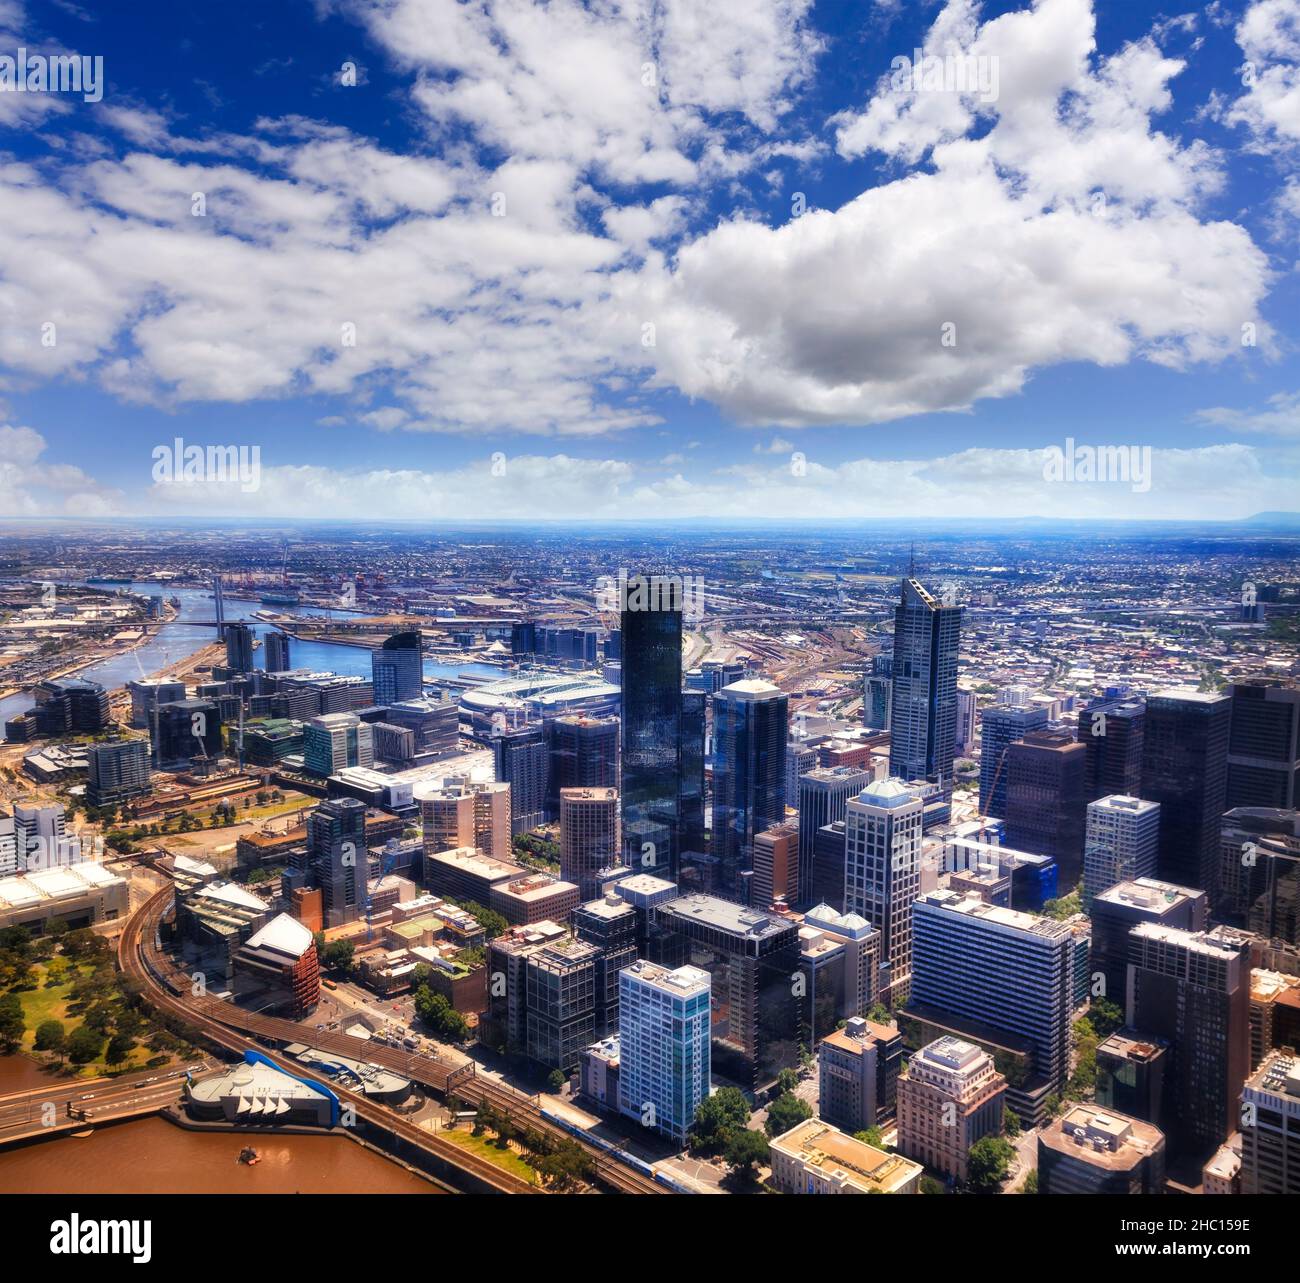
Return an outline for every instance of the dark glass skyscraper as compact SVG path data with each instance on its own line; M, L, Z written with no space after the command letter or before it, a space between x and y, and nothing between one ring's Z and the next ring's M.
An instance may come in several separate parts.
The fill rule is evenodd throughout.
M684 691L682 697L682 715L679 806L679 847L681 852L703 852L705 848L705 755L707 695L701 691Z
M961 606L945 606L913 578L903 579L900 605L896 606L892 679L890 775L897 778L941 783L945 796L951 793L956 730L957 670L962 612Z
M1006 816L1006 804L1008 769L1006 757L1010 745L1021 740L1031 731L1045 727L1047 723L1047 709L1040 706L1018 705L994 705L984 710L981 720L980 809L987 817L1002 818Z
M1232 701L1224 694L1178 689L1157 693L1148 698L1144 734L1141 798L1161 804L1160 836L1157 867L1159 879L1207 891L1212 906L1216 904L1221 820L1226 810L1227 760Z
M1085 796L1088 803L1110 795L1141 797L1142 762L1146 707L1144 699L1128 694L1106 695L1093 701L1078 713L1077 739L1086 746L1087 756L1085 768Z
M288 635L278 631L271 631L266 634L264 641L264 661L265 671L269 673L288 671L291 667Z
M1300 802L1300 688L1259 681L1233 684L1230 688L1232 715L1228 763L1227 806L1295 809Z
M713 853L715 859L717 894L747 903L745 876L751 869L754 836L785 821L785 763L788 734L788 698L775 685L763 680L742 680L723 688L714 696Z
M623 832L627 862L634 870L677 881L679 845L682 709L682 647L683 595L681 581L670 576L639 576L628 579L621 607L622 679L621 768L620 790L623 809Z
M239 673L250 673L254 670L253 647L254 636L253 631L246 623L232 623L225 626L225 637L227 668Z
M380 706L421 697L423 688L421 636L418 632L410 631L395 634L387 638L381 646L372 652L372 672L375 703Z

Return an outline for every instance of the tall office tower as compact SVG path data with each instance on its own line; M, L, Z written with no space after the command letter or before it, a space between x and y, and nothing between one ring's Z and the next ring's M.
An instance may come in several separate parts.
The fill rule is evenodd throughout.
M813 887L807 898L819 905L825 904L842 913L845 909L844 889L845 885L846 822L842 819L817 829L814 836L813 868Z
M619 780L619 719L615 717L592 717L581 715L557 716L545 723L549 743L548 810L552 816L558 816L560 790L568 788L617 788Z
M1300 810L1240 806L1225 813L1222 821L1218 916L1227 923L1248 929L1267 941L1280 941L1285 945L1300 946Z
M600 895L601 873L618 865L622 848L618 792L612 788L566 788L560 795L561 877L579 887L582 901L594 900ZM652 873L654 866L647 864L645 870ZM633 865L636 870L643 866Z
M1038 1134L1038 1193L1046 1195L1079 1194L1126 1195L1152 1195L1165 1193L1166 1139L1157 1127L1138 1119L1080 1104L1067 1109L1061 1118L1053 1121Z
M1055 859L1061 891L1068 894L1079 882L1082 874L1085 822L1084 772L1086 749L1066 732L1044 729L1030 732L1023 739L1009 746L1006 755L1006 842L1014 848Z
M949 1035L932 1041L912 1056L897 1084L898 1148L904 1155L963 1183L969 1178L969 1149L981 1138L1002 1135L1006 1079L996 1070L992 1056L974 1044Z
M101 807L148 794L150 790L150 757L148 741L141 739L131 740L117 740L89 746L87 750L88 776L86 799L91 806Z
M227 668L238 673L252 673L255 667L253 643L255 639L253 629L245 623L231 623L225 627L226 663Z
M1086 746L1085 796L1088 801L1110 795L1141 796L1142 764L1146 708L1145 700L1124 692L1117 692L1095 699L1078 712L1077 739Z
M264 659L265 671L269 673L289 671L292 667L290 659L290 639L287 634L273 629L267 633L264 639Z
M954 749L957 755L964 756L972 750L976 738L977 712L977 698L974 692L958 690L955 741Z
M526 833L547 821L546 800L549 753L543 726L539 724L507 730L492 737L492 745L496 781L510 785L512 836Z
M621 660L622 653L621 642L621 631L617 629L610 629L606 636L604 647L605 659L613 661Z
M1043 1116L1048 1098L1064 1089L1069 1072L1070 1018L1073 1006L1074 934L1067 923L990 905L973 893L962 896L950 891L934 891L920 897L913 907L914 946L910 1001L906 1015L939 1034L946 1032L1013 1051L1024 1072L1009 1081L1007 1103L1027 1125L1036 1126Z
M611 890L605 896L582 905L574 912L572 921L575 936L580 940L597 946L601 952L596 962L595 979L595 1030L597 1039L617 1033L619 1026L619 971L637 960L637 913L634 906Z
M1045 727L1047 723L1046 710L1036 706L996 704L984 709L981 720L980 810L983 815L993 818L1006 818L1007 752L1011 744L1020 741L1031 731Z
M687 690L682 694L682 726L680 760L679 823L679 852L703 853L706 847L705 826L706 709L708 697L704 692Z
M858 767L811 768L799 777L797 794L789 795L789 801L797 799L799 832L798 905L816 904L821 897L816 895L818 880L815 873L816 835L819 829L844 818L849 801L857 797L871 781L871 773ZM841 860L839 884L835 889L837 899L842 903L843 888Z
M213 589L214 617L216 628L216 635L219 641L224 637L224 604L222 578L219 573L213 576Z
M183 700L186 696L185 683L158 679L140 679L127 682L126 689L131 693L132 707L130 726L136 729L149 729L153 727L156 709L162 704Z
M423 667L421 634L417 631L407 631L390 635L380 647L370 652L375 703L381 706L421 697L423 690Z
M651 912L658 935L655 945L665 957L678 956L706 970L712 979L712 1061L718 1073L752 1091L772 1082L781 1069L795 1065L799 1055L800 1006L792 980L799 964L798 925L788 917L767 915L710 895L692 894L657 903ZM627 896L626 883L618 884L619 894Z
M677 881L682 705L682 658L683 586L679 577L639 576L628 580L620 617L622 645L621 768L619 791L622 799L624 841L629 844L627 861L632 867ZM653 865L642 864L648 846Z
M962 607L941 605L914 577L902 581L901 601L895 610L891 715L890 776L906 780L923 780L941 784L945 797L951 795L956 726L956 686Z
M711 1068L710 976L691 965L670 970L649 961L636 961L619 972L619 1025L620 1039L619 1112L659 1131L678 1145L683 1145L699 1104L709 1095Z
M1228 752L1227 807L1266 807L1292 810L1300 806L1300 687L1263 682L1235 683L1228 690L1232 705L1230 738Z
M1242 1147L1241 1192L1245 1194L1277 1194L1300 1195L1300 1059L1292 1050L1273 1052L1246 1082L1242 1092Z
M1085 835L1083 908L1088 913L1097 895L1121 882L1152 877L1156 874L1159 837L1160 807L1158 803L1143 801L1131 796L1113 795L1088 803Z
M794 804L799 797L800 791L799 780L801 776L816 767L818 754L816 748L811 746L806 739L793 738L787 743L786 758L786 798L788 803Z
M1171 1152L1207 1156L1238 1127L1237 1105L1249 1067L1250 937L1231 928L1217 927L1210 931L1186 931L1149 922L1135 926L1129 934L1128 1021L1138 1032L1163 1038L1169 1045L1165 1129Z
M35 871L44 868L79 862L83 856L78 843L67 838L65 809L62 804L46 804L33 800L14 802L12 820L17 872Z
M595 973L600 951L597 946L560 935L528 952L526 959L526 1054L543 1066L568 1072L577 1066L582 1049L595 1040Z
M913 903L920 892L920 868L923 802L916 792L898 779L871 782L846 806L844 912L860 915L881 932L881 990L891 1004L905 998L912 969L913 929Z
M713 740L714 746L712 854L715 858L718 895L747 903L747 875L752 868L752 847L755 834L784 822L785 802L785 755L788 736L788 698L774 684L761 680L743 680L721 689L713 698Z
M325 926L330 928L357 920L365 913L368 859L365 843L365 805L355 798L339 798L322 803L307 819L307 861L312 880L322 893L322 910Z
M844 1027L828 1034L817 1044L819 1076L818 1118L850 1134L873 1127L893 1117L896 1109L897 1087L905 1051L902 1035L893 1023L886 1025L855 1016L844 1022Z
M363 722L354 712L337 712L314 718L307 722L303 734L304 769L310 774L322 777L333 775L350 766L373 766L373 732L371 724Z
M1128 932L1141 923L1155 923L1192 932L1204 930L1207 924L1207 900L1204 892L1145 877L1121 882L1095 896L1090 907L1092 934L1090 965L1093 973L1102 977L1103 990L1098 995L1127 1010L1127 972L1129 956Z
M755 835L753 846L753 864L749 903L756 909L768 911L778 899L789 906L798 900L799 845L799 829L797 824L785 823L765 830Z
M211 700L190 698L159 705L156 711L152 743L156 769L176 770L185 768L194 759L213 761L220 756L222 749L222 724L217 703Z
M439 852L460 848L473 848L496 861L509 862L512 843L510 785L505 783L457 780L443 782L442 786L416 790L415 799L420 802L423 828L423 846L426 859Z
M1158 863L1159 877L1168 881L1205 890L1212 908L1216 902L1221 820L1226 809L1227 756L1233 701L1226 695L1179 689L1159 692L1148 698L1144 734L1142 784L1139 797L1162 804Z

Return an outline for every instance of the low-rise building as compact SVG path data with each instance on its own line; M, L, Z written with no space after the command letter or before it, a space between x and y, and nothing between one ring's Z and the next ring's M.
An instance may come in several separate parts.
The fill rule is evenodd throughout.
M770 1157L773 1186L783 1193L834 1194L917 1193L923 1169L921 1165L901 1155L891 1154L859 1141L818 1119L808 1119L770 1142Z
M1151 1195L1165 1192L1165 1137L1159 1129L1149 1123L1117 1113L1099 1111L1094 1105L1075 1105L1040 1131L1038 1137L1038 1194L1060 1194Z

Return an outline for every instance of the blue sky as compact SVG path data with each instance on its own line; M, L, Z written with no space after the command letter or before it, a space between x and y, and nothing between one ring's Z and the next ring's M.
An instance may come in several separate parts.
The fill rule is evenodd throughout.
M641 4L330 0L200 6L140 0L99 17L71 2L0 0L0 52L102 56L104 96L0 93L0 514L556 518L995 516L1236 517L1299 506L1300 371L1294 346L1300 218L1300 0L1237 0L1184 10L1132 0L1038 0L1038 4L672 0ZM1151 485L1050 483L1043 452L1067 440L1151 450ZM180 486L154 480L152 451L174 441L259 448L255 485L205 473ZM920 47L933 61L916 81L893 74Z

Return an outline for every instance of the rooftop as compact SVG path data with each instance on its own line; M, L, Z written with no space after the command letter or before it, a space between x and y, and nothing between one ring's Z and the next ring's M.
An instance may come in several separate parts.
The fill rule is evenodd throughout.
M772 1149L819 1170L832 1179L838 1178L863 1193L894 1193L922 1174L923 1166L899 1155L892 1155L855 1139L817 1119L808 1119L771 1141Z

